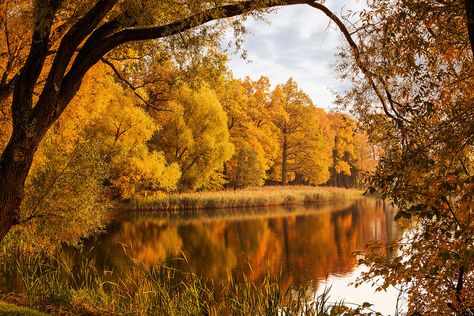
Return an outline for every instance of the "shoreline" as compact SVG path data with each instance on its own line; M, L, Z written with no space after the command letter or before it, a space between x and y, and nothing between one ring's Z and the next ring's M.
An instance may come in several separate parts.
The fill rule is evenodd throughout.
M290 206L305 205L322 202L332 202L357 199L363 197L363 190L328 187L298 186L268 186L266 187L252 188L248 189L206 192L182 193L136 199L118 206L117 210L139 210L160 211L169 213L180 212L186 212L208 210L256 208L282 206Z

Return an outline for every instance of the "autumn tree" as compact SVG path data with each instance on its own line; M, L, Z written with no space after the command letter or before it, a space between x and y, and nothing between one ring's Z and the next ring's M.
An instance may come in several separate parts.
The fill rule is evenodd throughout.
M330 176L331 154L333 146L333 134L331 130L330 122L327 113L322 109L314 107L310 107L303 111L303 117L300 123L303 130L301 135L298 136L293 144L295 153L293 162L289 165L289 169L294 173L295 177L294 182L298 184L306 184L317 185L326 183Z
M333 137L334 141L332 148L331 181L330 182L335 186L348 186L347 178L352 174L351 172L352 166L355 159L355 153L354 138L356 122L347 115L339 113L331 113L330 116L331 125L334 135Z
M361 23L358 34L361 40L357 47L352 45L354 54L342 53L343 61L341 65L345 75L352 79L353 87L343 100L353 106L354 112L367 127L369 138L380 140L384 150L381 161L371 182L372 190L391 200L398 208L397 218L405 219L409 226L409 233L398 243L388 246L398 248L400 254L390 258L384 258L384 246L373 245L373 252L362 261L370 266L370 271L362 276L364 280L384 276L381 289L391 285L402 286L408 293L408 314L471 315L474 311L473 293L474 289L473 193L474 97L474 65L473 58L474 10L472 1L427 1L370 1L368 9L360 13Z
M90 108L91 104L102 104L102 111L96 110L100 115L96 115L89 125L85 126L87 137L95 140L101 144L102 150L110 166L110 173L103 181L109 182L112 189L116 190L116 198L127 199L154 193L158 191L168 192L176 190L181 173L178 165L172 163L168 164L163 152L149 149L147 143L161 127L158 123L141 108L136 105L137 100L130 94L125 92L121 85L115 82L111 74L106 72L103 67L97 67L108 76L94 83L97 94L93 103L89 95L85 92L85 98L79 101L83 107ZM85 103L89 103L88 107Z
M295 81L291 78L284 84L280 84L272 91L271 100L273 113L272 114L273 122L279 132L280 152L281 184L286 186L288 179L288 173L292 172L294 179L296 170L295 166L297 160L300 155L305 155L305 152L310 152L316 148L310 148L316 146L314 136L318 137L319 130L310 130L314 121L309 123L308 119L315 116L313 112L314 106L311 99L303 91L299 89Z
M112 199L125 199L142 195L153 194L157 191L168 191L176 189L180 174L179 167L175 164L168 164L162 152L148 150L147 141L159 127L146 112L135 105L136 99L130 94L125 92L122 87L103 66L95 66L85 78L82 87L60 119L55 123L40 144L25 186L25 196L21 208L19 224L14 227L2 245L10 255L20 252L24 253L51 252L63 244L77 245L83 237L89 236L101 229L108 219L107 212L112 204Z
M202 87L197 91L193 91L187 87L183 86L175 97L168 104L169 112L164 112L161 116L163 123L163 128L157 132L150 143L152 148L159 150L163 150L168 161L176 163L180 166L181 173L180 184L180 190L192 190L215 187L220 187L225 183L221 175L224 162L230 158L233 152L233 147L229 140L229 134L227 128L227 117L215 93L210 88Z
M230 139L235 148L234 156L225 164L225 175L233 187L262 186L267 178L267 171L273 165L278 146L275 133L275 129L271 119L270 100L270 83L267 77L262 77L255 81L247 77L244 81L234 79L229 76L224 80L221 88L217 88L220 100L227 114Z
M378 145L370 141L366 133L362 131L359 131L354 134L353 140L354 144L355 158L353 162L351 173L352 175L351 179L352 185L358 188L366 188L371 175L372 175L376 168L378 164L378 160L381 153L381 147Z

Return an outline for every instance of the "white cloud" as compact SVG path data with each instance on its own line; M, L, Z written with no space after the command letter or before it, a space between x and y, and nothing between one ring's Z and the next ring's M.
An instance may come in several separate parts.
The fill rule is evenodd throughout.
M251 34L247 35L243 46L247 52L250 63L243 60L238 56L232 56L229 65L235 77L242 78L248 75L253 79L257 79L263 75L268 76L273 85L284 82L292 76L304 91L311 96L316 105L327 109L331 108L334 97L331 91L342 91L348 86L348 82L342 82L338 79L334 69L331 65L335 64L338 47L344 46L344 40L333 24L328 28L329 19L321 12L307 6L297 5L298 6L285 7L265 16L267 22L250 19L245 23ZM348 10L358 10L364 7L364 3L347 0L343 1L327 1L326 5L339 16Z

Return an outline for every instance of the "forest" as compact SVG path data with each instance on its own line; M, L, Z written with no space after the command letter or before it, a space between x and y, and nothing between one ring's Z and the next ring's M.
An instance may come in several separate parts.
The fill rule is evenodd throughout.
M355 284L383 279L374 285L379 292L393 286L407 295L407 315L474 315L474 88L474 3L470 0L368 0L365 9L344 16L330 10L323 1L298 0L172 1L134 0L2 0L0 6L0 221L1 259L6 267L13 257L53 256L64 246L78 246L106 228L117 205L145 198L170 196L181 193L224 191L231 192L254 187L295 185L358 188L389 202L398 209L395 218L407 232L397 240L374 241L357 254L358 263L368 267ZM239 53L247 32L244 21L251 18L259 19L280 7L301 5L333 24L346 43L339 51L334 75L349 81L352 87L336 96L337 110L325 110L305 92L289 74L286 82L271 82L268 77L236 79L228 67L228 52L222 49L222 38L233 33L232 47ZM361 311L339 306L339 311L356 313Z
M36 238L57 239L46 244L75 243L100 227L99 222L106 219L106 214L112 203L179 192L220 190L262 186L266 184L330 185L348 187L363 187L367 173L375 169L376 146L370 144L366 135L357 128L356 121L345 113L328 113L314 105L312 101L291 78L272 89L269 79L263 76L256 81L235 79L226 67L226 56L217 52L207 52L200 60L193 56L190 64L182 66L167 56L159 55L120 64L106 60L93 67L84 78L80 89L60 118L45 135L37 150L26 184L18 232L26 230ZM0 139L3 149L11 132L11 112L6 109ZM79 219L84 223L72 235L68 228L62 236L56 225ZM55 229L49 231L44 229L49 226ZM204 59L213 57L213 63Z

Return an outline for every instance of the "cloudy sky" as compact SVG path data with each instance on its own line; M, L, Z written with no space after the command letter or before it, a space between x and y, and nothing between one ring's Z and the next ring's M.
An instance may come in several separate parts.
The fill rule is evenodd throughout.
M302 89L310 95L316 105L330 110L334 96L333 91L342 91L347 88L349 83L340 81L337 77L333 66L336 61L335 55L344 42L343 38L333 24L328 27L329 19L321 12L308 6L299 5L281 8L275 13L266 14L266 22L249 19L246 23L250 34L247 35L243 46L246 50L248 55L248 62L236 55L231 56L229 66L236 78L243 78L248 75L253 79L257 79L263 74L270 78L272 85L285 82L289 77L293 77ZM339 16L343 13L347 14L349 10L355 11L361 9L364 1L348 0L327 0L326 5Z

